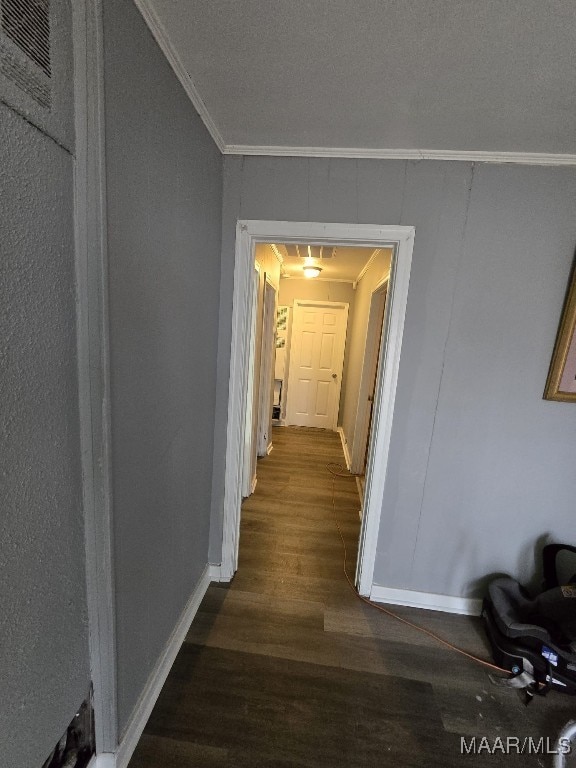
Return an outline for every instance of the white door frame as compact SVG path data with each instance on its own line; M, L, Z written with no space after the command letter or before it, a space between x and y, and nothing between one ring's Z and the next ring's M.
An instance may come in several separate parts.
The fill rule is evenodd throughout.
M251 294L251 306L249 314L249 339L247 364L245 372L245 403L244 407L246 416L244 427L244 442L242 476L242 495L245 499L253 493L256 483L256 471L254 415L254 397L257 317L259 283L260 283L261 268L259 263L255 261L252 275Z
M357 224L239 220L236 229L231 355L228 410L221 578L230 580L237 568L241 503L241 470L243 458L245 412L243 408L250 337L248 333L251 306L250 279L254 261L256 243L292 242L377 248L393 246L394 250L391 267L386 314L386 326L382 341L382 348L376 392L370 456L367 469L364 510L360 539L356 579L360 594L369 595L371 591L384 493L409 282L415 229L409 226L387 226Z
M345 310L344 336L341 340L341 345L342 367L340 371L335 402L335 410L332 421L332 430L336 431L340 398L345 352L345 348L348 326L348 319L349 306L348 302L339 302L315 300L294 300L293 307L293 319L292 332L290 338L290 348L292 349L293 340L294 320L296 313L296 308L302 306L329 307L333 309L340 309ZM289 409L291 390L293 395L294 386L290 387L290 374L293 358L291 355L290 360L286 373L287 386L286 401L286 414L285 421L286 425L290 426Z
M74 176L75 198L75 249L76 255L79 406L85 531L90 670L93 685L96 752L101 765L108 758L111 765L118 745L115 604L113 556L112 488L108 316L108 279L107 256L103 37L101 0L76 0L71 4L73 29L75 126L76 132Z
M277 289L266 274L264 285L262 321L261 355L259 393L258 414L257 456L263 457L272 451L272 443L270 431L272 407L272 397L274 381L275 332L277 297Z
M350 472L360 475L364 469L364 463L370 420L371 407L368 399L379 355L380 341L382 337L382 330L386 321L385 314L380 322L382 302L386 301L389 279L389 275L378 283L371 293L366 339L358 397L358 402L352 449L350 459Z

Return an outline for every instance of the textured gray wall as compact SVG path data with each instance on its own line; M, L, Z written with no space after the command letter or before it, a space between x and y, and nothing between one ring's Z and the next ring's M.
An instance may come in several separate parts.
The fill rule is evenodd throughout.
M0 400L2 404L0 422L0 625L0 675L2 695L0 710L0 764L6 768L39 768L65 730L88 691L90 678L88 657L84 535L82 514L75 318L73 200L73 160L69 152L0 103L0 200Z
M207 561L210 518L220 264L222 161L219 153L132 2L104 1L104 24L109 253L113 474L119 726L122 730Z
M455 595L474 595L481 587L483 574L503 570L525 578L533 571L535 542L541 537L572 540L576 480L572 457L576 424L576 407L541 400L574 252L574 212L576 205L576 170L568 168L480 165L473 168L469 163L232 157L225 160L225 179L217 426L215 452L217 477L223 470L235 227L236 218L400 224L416 226L416 235L387 484L374 579L380 585ZM214 494L211 559L218 560L222 499Z

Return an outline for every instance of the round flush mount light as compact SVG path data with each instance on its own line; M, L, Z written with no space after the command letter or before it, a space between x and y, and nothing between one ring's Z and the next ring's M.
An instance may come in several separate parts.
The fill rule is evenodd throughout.
M303 267L304 276L307 278L314 278L319 276L322 271L320 267L315 266L311 265L308 265Z

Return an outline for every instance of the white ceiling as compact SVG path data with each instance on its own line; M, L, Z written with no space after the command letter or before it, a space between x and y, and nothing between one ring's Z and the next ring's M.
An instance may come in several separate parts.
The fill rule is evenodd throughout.
M222 137L225 151L234 151L234 145L258 147L458 150L495 152L576 153L576 0L137 0L139 6L153 6L177 62L185 68L213 123Z
M373 248L353 247L323 247L322 258L318 258L320 247L314 246L312 252L314 257L311 262L322 269L320 277L314 279L331 280L343 280L355 282L365 266L375 252ZM308 263L307 252L307 246L299 246L300 253L305 255L304 257L296 255L295 250L297 246L291 245L277 244L276 247L283 260L281 267L282 277L297 278L304 278L303 271L304 264Z

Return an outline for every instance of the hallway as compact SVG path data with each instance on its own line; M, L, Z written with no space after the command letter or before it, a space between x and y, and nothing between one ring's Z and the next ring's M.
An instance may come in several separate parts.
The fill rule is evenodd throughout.
M231 585L211 584L132 759L129 768L289 768L399 766L457 766L473 759L475 765L542 765L537 756L479 754L472 758L461 754L460 737L554 736L570 716L573 701L554 694L525 708L514 692L492 687L484 669L436 645L433 641L361 603L349 589L342 571L342 544L334 523L332 499L333 478L326 469L327 462L344 463L338 434L301 428L275 428L273 452L258 463L258 483L255 493L243 504L239 569ZM489 657L478 619L398 607L397 611L475 653ZM335 509L350 556L348 571L353 576L359 527L358 498L355 479L336 477Z

